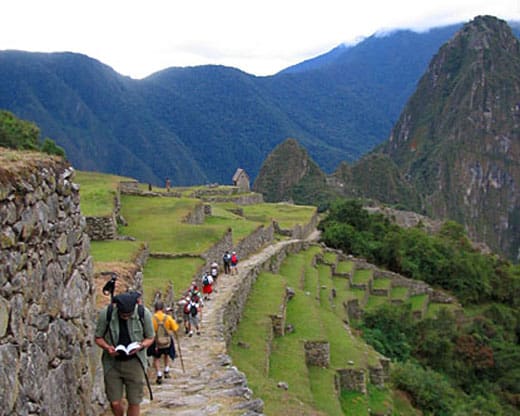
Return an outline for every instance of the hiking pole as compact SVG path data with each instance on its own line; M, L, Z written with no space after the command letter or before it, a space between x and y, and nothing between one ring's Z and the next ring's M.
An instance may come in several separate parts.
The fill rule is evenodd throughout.
M178 336L177 331L173 331L174 333L175 339L176 339L179 352L180 362L181 360L181 366L184 374L185 372L185 371L182 354L180 342Z

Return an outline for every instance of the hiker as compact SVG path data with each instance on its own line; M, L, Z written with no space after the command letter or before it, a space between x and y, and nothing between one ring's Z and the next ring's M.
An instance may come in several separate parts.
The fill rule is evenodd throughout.
M143 399L143 387L147 381L146 370L147 363L146 356L146 349L153 343L155 335L152 320L152 313L142 305L137 304L137 295L130 293L123 293L114 297L113 302L100 311L95 330L95 343L103 350L102 359L106 394L114 416L124 416L125 412L124 405L122 400L124 391L128 404L127 416L138 416L140 412L140 404ZM119 352L125 348L127 352Z
M226 274L230 274L231 256L232 255L228 252L230 251L225 251L224 255L223 256L223 261L224 273Z
M170 192L171 183L169 178L167 176L166 181L166 191L169 192Z
M193 332L193 328L195 328L197 335L200 335L199 317L201 313L201 308L202 306L199 298L195 294L190 300L184 307L184 313L188 315L188 336L192 338Z
M238 257L235 251L233 251L231 255L231 259L230 263L231 269L231 274L233 275L238 273L238 269L237 267L238 261Z
M219 266L217 262L215 261L211 263L210 268L210 276L212 277L213 281L212 287L216 293L217 280L219 271Z
M188 293L188 297L189 295L190 299L194 297L195 296L199 298L201 298L201 294L197 285L195 281L193 281L190 287Z
M189 334L189 308L185 307L190 303L190 298L189 296L185 296L177 303L182 307L183 319L185 334Z
M160 357L163 356L164 366L164 378L166 379L170 378L169 359L174 360L176 355L174 341L172 337L173 332L177 332L179 328L178 324L173 317L164 313L164 303L160 300L156 302L154 307L153 324L155 332L155 336L153 344L148 348L147 353L148 356L153 356L153 363L157 376L156 383L161 385L163 374L160 368Z
M208 272L204 272L204 273L202 277L202 284L203 286L202 291L204 296L204 300L210 300L210 296L213 291L213 279L212 277Z

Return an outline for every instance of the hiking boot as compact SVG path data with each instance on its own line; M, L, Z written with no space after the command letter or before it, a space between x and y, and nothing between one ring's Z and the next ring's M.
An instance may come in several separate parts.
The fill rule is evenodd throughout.
M161 385L162 383L162 376L158 376L156 380L156 384Z
M189 333L189 329L187 328L185 328L185 334L188 334Z
M197 335L201 336L199 335L201 334L200 331L197 331Z
M193 331L189 331L189 337L192 337L193 333Z
M166 370L164 373L164 377L165 379L169 379L170 378L170 374L168 370L168 373Z

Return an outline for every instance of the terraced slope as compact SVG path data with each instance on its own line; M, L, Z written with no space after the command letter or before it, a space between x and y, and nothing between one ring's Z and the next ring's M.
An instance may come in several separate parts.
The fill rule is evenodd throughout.
M277 273L261 273L250 295L243 318L231 341L231 355L236 366L246 373L249 385L257 396L264 400L266 414L343 415L391 414L398 408L399 414L415 414L414 410L388 386L389 360L379 354L352 333L350 324L362 317L364 311L388 303L410 303L418 320L426 316L434 316L443 306L454 310L458 305L446 302L451 299L424 284L382 271L362 261L316 245L304 251L288 256Z

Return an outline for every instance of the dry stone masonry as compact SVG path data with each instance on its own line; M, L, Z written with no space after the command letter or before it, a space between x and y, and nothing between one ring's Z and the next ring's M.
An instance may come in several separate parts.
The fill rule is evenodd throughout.
M95 415L99 413L96 404L102 393L94 387L96 367L99 360L92 342L94 308L93 299L92 261L89 254L90 242L85 230L86 224L80 213L78 188L72 181L74 170L60 159L33 153L16 153L0 149L0 404L0 415Z

